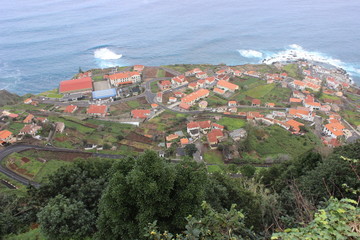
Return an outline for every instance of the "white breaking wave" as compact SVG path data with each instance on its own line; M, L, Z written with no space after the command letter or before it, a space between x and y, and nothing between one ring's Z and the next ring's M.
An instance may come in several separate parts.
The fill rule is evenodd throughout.
M107 60L113 60L121 58L122 56L121 54L117 54L110 50L111 49L105 48L99 48L101 49L96 49L94 52L94 57L98 59Z
M260 52L255 50L248 49L250 50L238 50L238 51L243 57L250 58L262 58L263 56L264 55Z
M338 59L333 58L325 55L319 52L311 51L307 51L302 47L296 44L291 44L287 50L278 52L263 60L263 63L267 64L271 64L277 62L282 62L291 61L302 60L302 59L315 62L323 63L331 65L335 67L342 68L344 69L352 75L360 75L360 69L353 66L345 63Z

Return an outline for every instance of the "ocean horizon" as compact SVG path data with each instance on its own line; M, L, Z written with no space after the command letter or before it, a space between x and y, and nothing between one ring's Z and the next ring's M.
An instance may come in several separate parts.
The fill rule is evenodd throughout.
M239 65L250 63L259 63L266 58L280 56L291 50L346 70L357 84L360 85L360 46L358 42L360 38L360 14L360 1L352 0L346 1L326 0L292 0L288 1L272 0L261 2L238 0L219 1L190 0L178 1L150 0L131 2L124 1L118 3L109 0L76 2L59 0L47 2L36 0L23 1L16 0L3 2L0 11L0 88L22 95L28 93L36 94L51 89L57 88L60 81L69 79L81 69L103 68L115 66L128 66L139 64L150 66L177 64L193 64L197 63Z

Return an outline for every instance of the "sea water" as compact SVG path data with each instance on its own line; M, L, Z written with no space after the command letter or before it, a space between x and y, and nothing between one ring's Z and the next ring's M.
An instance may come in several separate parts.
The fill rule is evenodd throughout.
M41 0L13 1L2 0L0 10L0 89L5 89L20 94L40 92L58 87L60 81L70 79L80 69L100 68L140 64L153 66L182 63L200 63L237 65L248 63L260 63L264 58L279 57L289 51L294 51L343 68L348 71L356 83L360 84L360 0L261 0L257 1L249 0L159 0L119 1L103 0L97 1L83 0L79 1L61 0L45 1Z

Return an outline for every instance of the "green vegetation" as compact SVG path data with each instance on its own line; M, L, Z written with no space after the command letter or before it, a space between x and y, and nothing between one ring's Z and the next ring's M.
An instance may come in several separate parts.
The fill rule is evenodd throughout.
M64 123L67 129L68 128L73 129L83 134L88 134L93 132L94 130L95 129L86 126L79 120L78 119L66 116L60 117L53 116L49 116L49 120L50 120L54 122L60 121L58 122L64 122Z
M263 97L269 93L274 89L276 85L274 84L267 84L265 85L261 85L254 88L248 90L243 93L244 94L253 98L261 98Z
M223 172L222 168L218 165L208 165L207 167L207 171L210 173L221 172Z
M336 96L325 94L323 93L320 98L320 100L328 99L333 100L337 101L335 100L341 100L341 98Z
M264 104L267 102L272 102L276 104L274 105L281 107L279 106L285 107L287 104L291 95L292 91L288 88L282 88L278 86L274 87L269 93L260 98L260 99Z
M349 93L346 93L345 96L353 101L357 101L356 102L360 101L360 96L358 95L353 94Z
M36 228L36 229L31 230L27 232L22 233L17 235L9 235L7 236L7 240L47 240L43 234L41 233L40 228Z
M226 130L232 131L236 129L238 129L244 127L246 125L246 121L244 119L234 118L226 117L222 117L217 123L226 127L228 129Z
M158 82L151 82L150 84L152 94L153 93L157 93L159 91Z
M157 75L157 78L160 78L165 77L166 72L162 69L158 69L157 73L156 77Z
M96 82L99 81L103 81L104 80L102 75L98 76L94 76L93 75L92 80Z
M309 132L302 136L297 136L292 134L288 131L284 129L279 126L273 126L264 128L260 127L250 128L250 132L248 134L248 141L250 145L252 150L256 151L260 157L272 156L280 154L287 154L294 157L298 156L311 149L315 146L320 146L321 144L319 140L313 133Z
M354 111L349 110L345 110L341 112L341 116L342 116L351 124L355 127L358 127L356 126L360 125L360 113L354 110Z
M283 67L283 70L288 73L289 77L292 77L296 79L302 79L302 75L299 70L297 64L288 64Z
M130 108L134 109L140 107L140 103L139 102L135 100L130 100L132 101L127 101L126 103Z
M216 150L210 150L204 153L204 161L210 164L214 164L223 165L224 163L222 159L222 156L220 152Z
M213 107L222 106L227 104L227 100L224 99L219 96L214 94L214 93L211 92L208 98L206 98L206 100L208 103L208 107Z
M52 89L54 90L50 90L39 94L37 95L42 96L50 98L62 98L63 96L63 95L58 93L58 89Z
M14 135L18 134L20 130L24 127L25 124L23 123L15 122L11 122L9 126L7 127L9 131L11 131L13 134Z

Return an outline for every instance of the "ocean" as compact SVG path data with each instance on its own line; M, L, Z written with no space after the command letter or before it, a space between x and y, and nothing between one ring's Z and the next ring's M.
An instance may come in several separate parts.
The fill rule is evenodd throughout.
M101 0L97 1L83 0L79 1L61 0L43 1L45 0L10 1L2 0L0 11L0 88L22 95L26 93L38 93L58 87L60 81L70 79L79 69L104 68L118 65L123 66L138 64L152 66L185 63L200 63L238 65L248 63L259 63L265 58L281 55L292 49L345 69L359 85L360 81L360 0L266 0L261 1L245 0L180 0L173 1L157 0L121 1Z

